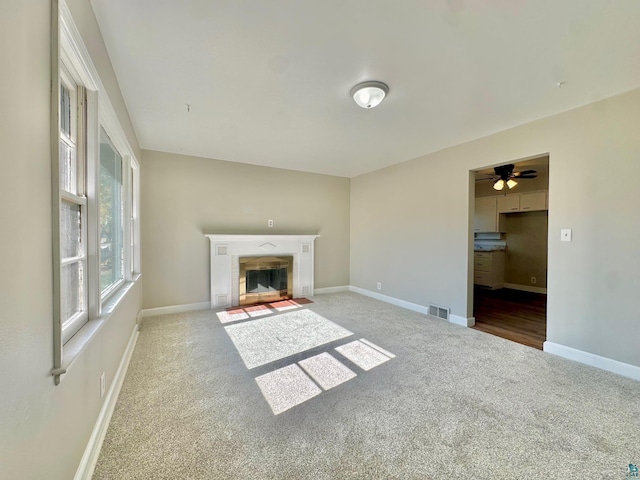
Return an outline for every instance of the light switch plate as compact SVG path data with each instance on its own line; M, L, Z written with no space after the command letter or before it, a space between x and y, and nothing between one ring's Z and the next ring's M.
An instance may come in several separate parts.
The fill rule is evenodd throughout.
M571 242L572 240L572 230L570 229L561 229L561 236L560 240L564 242Z

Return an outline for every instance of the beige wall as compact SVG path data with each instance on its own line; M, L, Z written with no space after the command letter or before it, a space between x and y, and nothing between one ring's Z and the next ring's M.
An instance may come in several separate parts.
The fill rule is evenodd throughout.
M144 216L142 223L142 268L147 280L144 285L143 304L145 308L190 304L210 301L209 241L204 233L299 234L320 234L316 241L315 288L349 285L349 179L172 154L144 150L142 156L143 171L141 208ZM268 219L274 219L274 228L267 228Z
M505 282L518 285L546 288L548 229L548 215L547 211L530 212L507 214L504 221L507 245L505 272ZM536 277L536 284L531 284L531 277Z
M640 191L636 175L640 145L640 89L624 94L352 179L351 202L351 285L375 291L375 281L383 282L382 293L422 305L432 302L451 307L453 315L471 316L470 279L471 230L469 212L472 207L470 170L550 153L548 265L548 341L635 365L640 367L640 331L637 327L640 317L640 301L637 294L637 273L640 269L640 249L636 246L640 233ZM573 242L559 242L560 228L573 228Z
M134 326L136 314L141 305L141 285L134 286L107 323L72 365L59 386L55 386L50 372L53 365L51 191L50 115L50 2L38 0L10 0L3 2L0 24L0 63L3 67L0 76L0 159L2 172L0 193L2 234L0 292L0 477L10 479L68 479L73 478L101 407L99 392L99 376L103 370L110 385ZM100 46L102 41L96 27L88 1L74 0L72 11L89 46ZM114 78L103 47L90 49L102 78ZM105 82L113 103L123 105L116 83ZM128 123L121 109L116 108L123 123ZM134 149L138 148L134 136L129 138Z

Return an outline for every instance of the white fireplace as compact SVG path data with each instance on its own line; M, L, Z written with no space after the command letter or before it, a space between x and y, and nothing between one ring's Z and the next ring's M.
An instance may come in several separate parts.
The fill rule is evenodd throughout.
M211 308L219 308L239 305L240 263L240 258L250 256L293 256L293 294L294 298L314 295L314 241L320 235L244 235L206 234L210 242Z

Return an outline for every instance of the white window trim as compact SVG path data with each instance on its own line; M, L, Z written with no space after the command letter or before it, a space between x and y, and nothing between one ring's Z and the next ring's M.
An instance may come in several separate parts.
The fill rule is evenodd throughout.
M129 194L127 178L129 173L129 162L127 161L128 155L123 155L119 149L111 139L108 132L102 123L100 128L104 129L110 141L121 159L121 192L123 204L122 221L122 243L124 260L123 265L122 278L110 286L104 291L100 289L101 306L107 303L124 284L129 281L131 276L126 273L127 266L130 262L126 241L130 235L129 231L131 230L130 225L126 222L129 200ZM99 171L101 167L100 164L101 160L98 156L97 161L97 170ZM99 224L99 215L96 211L96 219ZM100 259L98 254L98 263L100 263ZM101 202L98 196L98 204ZM98 269L101 267L98 264Z
M53 81L52 96L51 128L52 134L52 217L54 245L53 263L54 269L53 293L54 363L52 371L56 385L60 383L61 377L101 327L132 285L140 277L139 190L139 164L122 128L117 116L73 19L70 11L64 0L52 3L52 53L51 72ZM60 157L59 148L60 68L63 62L70 75L86 89L86 121L87 149L86 176L87 182L85 187L87 220L86 247L85 251L88 275L88 291L87 308L89 321L65 344L63 337L60 313L60 275L61 255L59 246L60 224L60 207L63 196L60 188L59 171ZM100 299L99 273L98 208L97 197L99 161L99 129L102 125L123 158L123 183L130 184L128 168L133 171L133 185L126 185L134 191L125 190L125 195L133 200L132 211L126 206L124 232L125 239L134 239L133 258L129 259L130 254L125 253L125 278L106 298ZM129 219L131 214L135 218L133 232Z
M70 136L60 130L62 125L58 124L59 142L63 142L74 149L75 164L74 169L74 181L77 194L64 190L58 185L60 200L60 206L65 202L79 206L81 210L81 235L80 244L82 248L78 256L67 258L61 258L59 265L60 271L65 266L80 262L84 267L83 272L86 277L88 271L87 252L87 200L85 194L86 190L85 169L86 160L84 139L86 126L84 120L79 119L80 115L85 116L86 106L84 99L85 92L84 87L78 85L76 80L62 61L59 70L60 84L65 86L70 94ZM83 298L83 309L67 319L60 319L61 337L63 345L89 320L88 309L88 283L86 279L82 286ZM62 295L62 285L60 285L60 295Z

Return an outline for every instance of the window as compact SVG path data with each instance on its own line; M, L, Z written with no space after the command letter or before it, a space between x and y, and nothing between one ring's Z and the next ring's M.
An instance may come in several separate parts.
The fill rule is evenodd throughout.
M123 160L105 130L101 127L100 142L99 195L100 284L101 298L105 298L124 281L124 263L125 259L123 181Z
M57 385L69 364L115 310L128 291L127 282L133 282L140 271L139 168L136 158L64 0L53 2L54 12L52 19L53 44L51 63L52 78L59 81L52 91L52 175L53 311L53 367L51 372Z
M84 89L74 82L67 70L63 68L61 72L59 117L60 179L60 210L59 214L60 234L59 246L60 250L60 315L63 342L67 341L88 320L87 305L88 291L87 287L86 222L87 199L85 193L85 183L84 118Z

